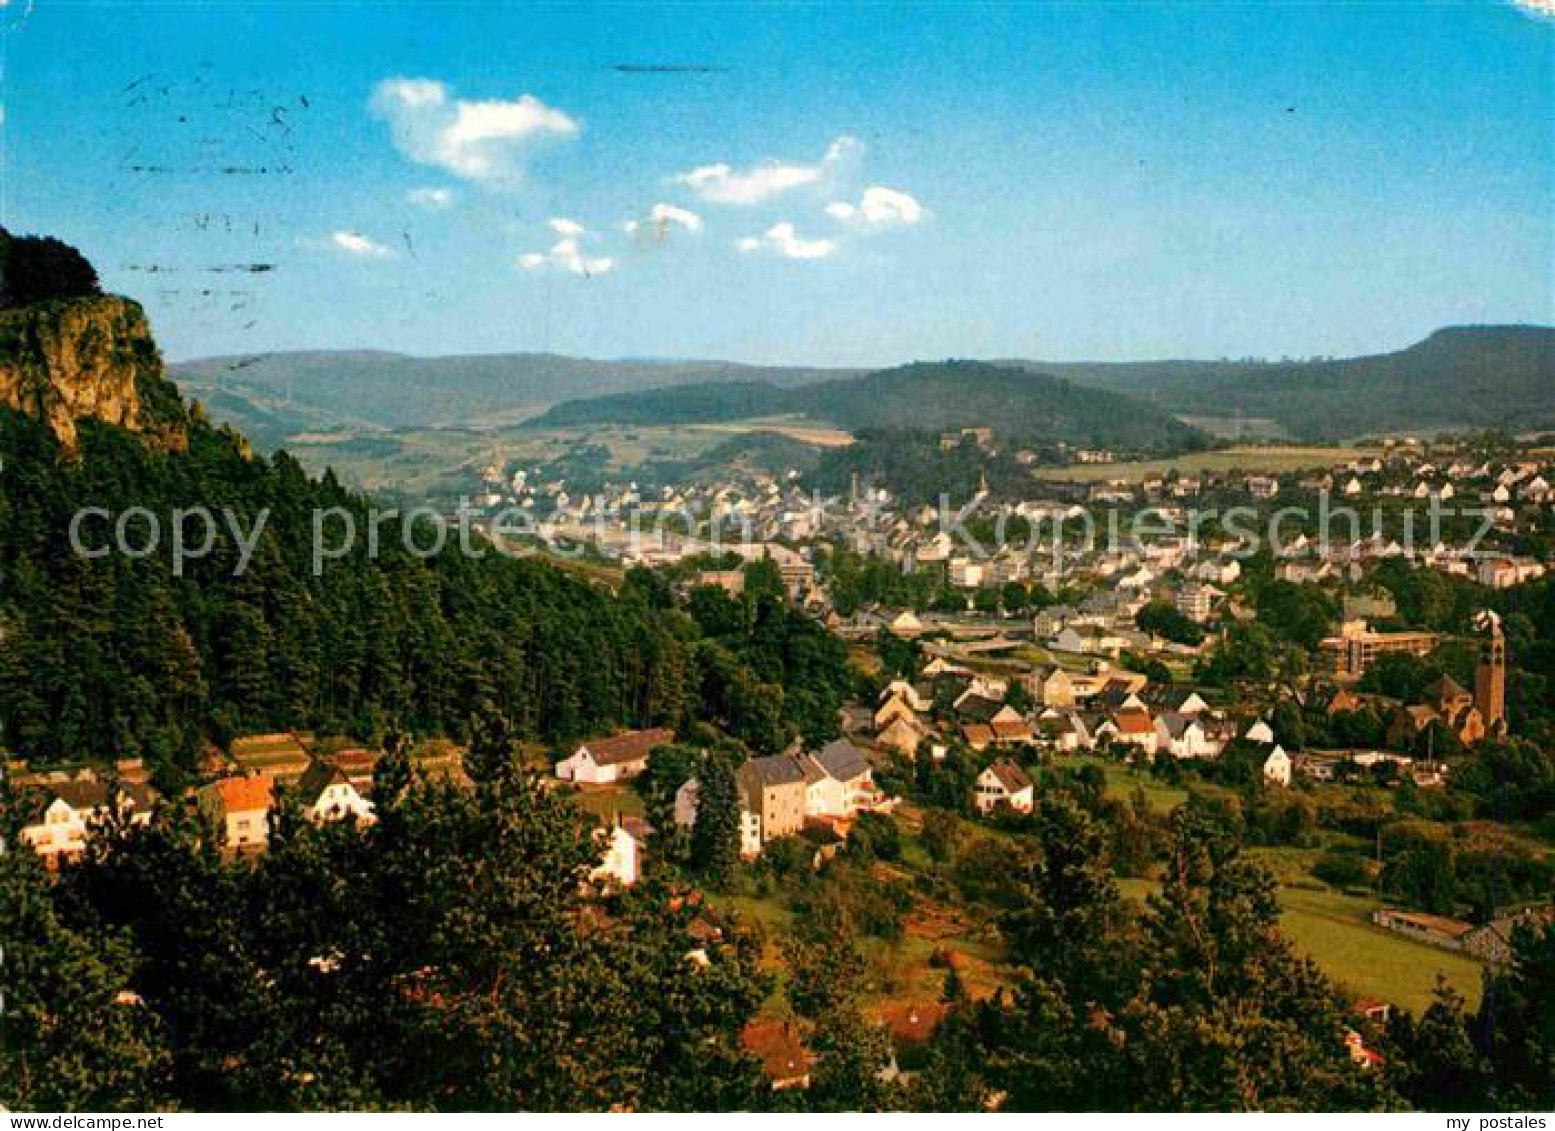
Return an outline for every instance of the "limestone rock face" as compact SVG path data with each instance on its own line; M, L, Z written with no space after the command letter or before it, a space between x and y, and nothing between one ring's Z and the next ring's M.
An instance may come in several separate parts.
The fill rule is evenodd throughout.
M67 454L77 452L77 423L89 419L148 434L170 448L182 446L183 430L166 410L169 394L176 403L176 392L163 375L163 366L141 305L119 296L96 296L45 303L0 311L0 405L39 419L51 430Z

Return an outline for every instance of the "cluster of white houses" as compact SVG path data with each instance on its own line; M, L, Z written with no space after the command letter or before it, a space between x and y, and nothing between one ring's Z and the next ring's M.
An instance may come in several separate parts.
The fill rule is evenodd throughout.
M1071 754L1107 746L1120 747L1149 756L1165 755L1180 759L1217 757L1229 742L1240 736L1254 742L1272 745L1275 735L1261 719L1245 725L1211 708L1205 699L1192 689L1152 687L1145 675L1098 663L1091 672L1077 672L1058 667L1036 667L1019 677L1031 706L1023 711L1011 703L1011 680L984 675L937 656L924 667L917 681L893 680L882 692L871 720L874 743L914 759L926 750L937 758L945 752L944 734L950 730L972 751L1036 748ZM937 722L929 716L937 711L952 723Z
M188 798L212 821L228 851L239 856L265 852L271 831L271 819L283 790L297 804L303 817L316 823L350 820L365 824L375 820L371 791L372 774L380 754L359 748L320 752L309 735L278 733L236 738L227 754L213 754L218 777L190 791ZM162 801L140 760L119 761L111 773L85 768L36 773L19 764L13 767L12 781L29 803L31 814L19 837L52 868L81 856L96 826L111 817L144 825ZM603 860L591 877L595 882L627 886L639 879L643 846L652 828L638 818L625 817L598 831ZM462 779L462 751L449 743L431 743L412 756L421 774ZM634 732L593 744L593 749L609 752L658 745L672 737L669 731ZM575 756L588 763L587 744Z
M192 791L190 797L214 821L228 850L245 855L263 851L268 841L270 816L280 787L287 788L306 818L318 822L348 819L371 822L374 810L365 795L369 774L352 776L354 750L329 758L312 756L294 735L262 735L234 741L231 757L237 772L227 773ZM140 760L119 761L110 774L91 768L34 773L19 768L12 781L30 804L31 816L18 835L52 867L80 856L95 826L111 817L137 824L148 823L161 800Z

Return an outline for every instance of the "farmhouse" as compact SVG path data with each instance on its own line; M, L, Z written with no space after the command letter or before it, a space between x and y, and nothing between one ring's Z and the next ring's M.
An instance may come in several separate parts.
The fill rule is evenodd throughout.
M654 748L673 742L674 732L666 727L631 731L614 736L584 743L568 758L555 764L555 776L561 780L585 784L604 784L635 777L646 770L648 758Z
M49 781L28 789L28 796L35 806L36 817L19 831L20 842L30 845L49 867L76 858L84 850L93 822L108 816L111 807L135 824L148 824L158 797L149 785L127 782L114 787L88 774L69 780Z

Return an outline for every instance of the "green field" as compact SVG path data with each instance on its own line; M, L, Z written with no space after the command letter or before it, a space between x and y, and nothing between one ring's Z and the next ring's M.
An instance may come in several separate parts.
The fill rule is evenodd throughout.
M854 442L853 434L826 424L791 415L725 422L694 424L682 426L686 431L710 433L724 436L746 434L754 432L772 432L818 447L846 447Z
M853 441L849 433L795 417L772 417L719 423L666 426L591 426L584 428L537 429L508 424L479 430L467 428L430 428L389 431L308 431L289 435L283 446L315 475L331 468L348 486L374 494L390 494L417 500L476 492L481 470L492 463L531 467L552 463L580 445L603 447L608 453L601 469L627 478L643 464L697 459L738 435L772 432L818 448L846 446Z
M618 817L641 817L645 814L642 798L634 789L624 785L578 787L571 795L578 806L606 824Z
M1468 956L1417 943L1372 925L1368 916L1377 905L1375 900L1341 893L1310 882L1298 886L1283 883L1277 894L1282 908L1281 931L1299 951L1312 958L1329 977L1354 996L1377 998L1419 1013L1430 1005L1438 972L1465 998L1473 1009L1480 1000L1482 964ZM1141 902L1160 885L1150 879L1120 878L1119 886L1126 896Z
M1136 788L1142 790L1152 809L1159 813L1168 813L1188 800L1188 794L1185 789L1164 784L1153 777L1116 762L1088 756L1077 756L1060 760L1057 764L1063 766L1097 765L1101 768L1106 778L1108 796L1121 801L1128 801Z
M1368 918L1375 905L1373 901L1330 890L1310 890L1286 886L1280 889L1280 901L1285 910L1281 920L1282 931L1298 948L1312 957L1335 981L1355 994L1387 1000L1418 1013L1430 1005L1438 972L1467 999L1471 1008L1477 1007L1480 997L1482 964L1467 956L1410 941L1373 925Z
M1173 470L1185 475L1237 471L1252 473L1274 474L1326 467L1333 463L1381 453L1372 449L1289 445L1245 445L1154 460L1072 465L1033 468L1033 475L1043 479L1065 482L1137 481Z

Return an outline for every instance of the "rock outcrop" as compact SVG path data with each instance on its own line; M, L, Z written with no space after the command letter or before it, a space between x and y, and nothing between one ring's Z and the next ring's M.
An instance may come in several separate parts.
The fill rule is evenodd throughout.
M175 388L168 382L143 309L134 301L116 296L96 296L34 304L0 311L0 405L43 421L71 456L78 450L77 424L84 420L96 420L143 434L161 447L182 448L185 430Z

